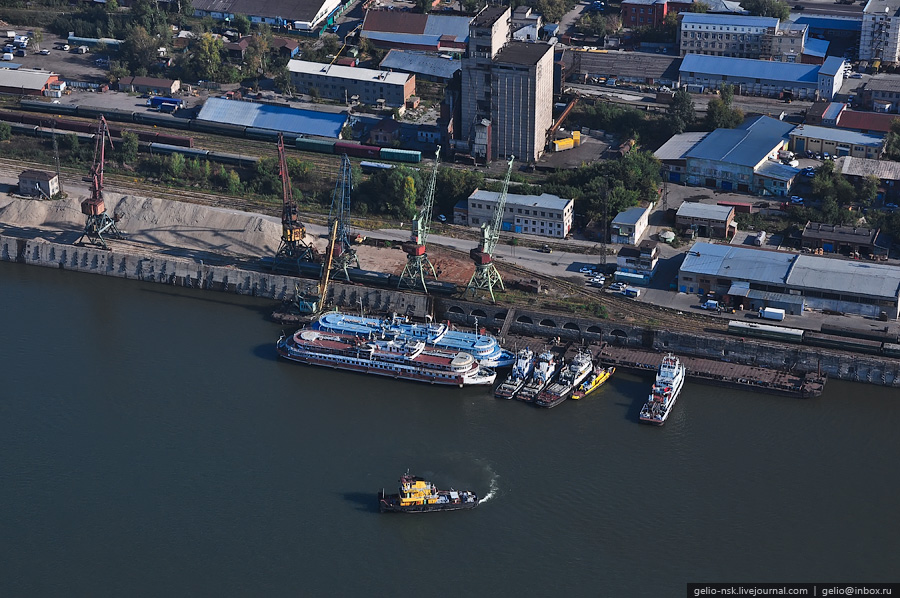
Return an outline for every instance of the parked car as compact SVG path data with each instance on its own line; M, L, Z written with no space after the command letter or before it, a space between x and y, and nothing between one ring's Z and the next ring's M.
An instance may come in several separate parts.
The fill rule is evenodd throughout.
M625 283L619 282L614 282L609 286L609 290L612 291L623 291L626 287Z
M861 79L862 77L863 76L859 73L854 73L850 75L850 78L857 79Z
M543 253L552 253L552 249L549 245L545 244L544 245L543 244L539 250L539 251Z
M790 200L792 204L801 205L804 203L804 198L803 198L799 196L791 196Z
M806 10L804 9L806 8L802 5L797 4L799 5L793 5L793 10L798 11Z
M50 54L50 50L48 49L43 49L38 52L42 55L48 55Z

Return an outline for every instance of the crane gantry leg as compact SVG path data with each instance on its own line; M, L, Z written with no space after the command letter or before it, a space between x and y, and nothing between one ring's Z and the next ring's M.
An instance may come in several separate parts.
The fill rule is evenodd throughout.
M337 222L337 241L334 248L334 255L331 269L336 273L343 272L343 279L350 281L348 270L351 267L360 268L357 253L350 240L350 196L352 188L351 167L349 158L345 153L341 160L340 174L333 195L329 218L329 227Z
M469 282L465 292L467 294L471 293L474 298L480 290L485 290L489 293L492 302L496 302L494 294L494 288L498 286L500 291L506 291L500 274L492 260L486 264L481 264L477 265L472 277Z
M402 249L408 254L407 262L400 276L397 288L399 289L404 287L415 290L421 290L427 293L427 288L425 278L429 271L433 278L437 279L437 274L426 253L426 242L431 223L434 201L437 174L441 149L438 144L432 171L432 175L421 211L413 219L410 239L402 245Z

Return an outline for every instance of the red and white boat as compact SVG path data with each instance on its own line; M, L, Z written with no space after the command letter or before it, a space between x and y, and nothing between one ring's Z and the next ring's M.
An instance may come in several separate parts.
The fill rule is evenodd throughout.
M650 394L640 413L640 421L654 425L663 425L671 412L684 383L685 375L685 367L675 355L668 353L663 359Z
M480 365L470 353L450 351L429 347L421 340L371 340L358 338L354 335L302 328L289 337L282 336L275 346L281 357L296 362L394 378L434 384L464 386L493 384L497 373Z

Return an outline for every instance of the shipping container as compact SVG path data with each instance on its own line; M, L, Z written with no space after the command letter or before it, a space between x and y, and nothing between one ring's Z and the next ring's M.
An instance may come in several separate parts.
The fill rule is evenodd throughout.
M753 213L753 203L730 201L719 201L716 205L730 207L734 208L736 213Z
M574 148L574 141L571 137L566 139L554 140L553 143L553 150L557 152L566 150Z
M760 318L774 320L779 321L783 321L785 317L786 313L784 309L775 308L767 307L759 309L758 314Z

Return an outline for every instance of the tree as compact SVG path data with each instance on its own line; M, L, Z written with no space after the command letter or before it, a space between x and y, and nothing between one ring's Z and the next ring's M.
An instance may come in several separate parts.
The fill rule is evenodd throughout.
M224 50L224 45L220 38L217 38L208 33L204 33L196 44L193 56L194 69L199 78L206 80L215 80L222 64L222 53Z
M8 123L4 122L0 122L0 141L5 141L11 139L11 127Z
M169 172L174 179L178 179L183 175L186 164L184 155L179 153L174 153L169 157L168 168Z
M900 160L900 118L894 118L891 122L890 129L885 141L885 152L890 160L896 161Z
M137 160L139 144L137 134L128 131L122 132L122 140L120 144L120 154L124 163L131 163Z
M430 12L432 7L431 0L415 0L415 8L416 12L424 13L426 14Z
M158 42L153 39L145 28L139 25L135 25L126 37L122 46L122 51L121 55L127 66L130 71L134 72L141 68L147 69L155 58L158 46Z
M114 13L118 12L119 8L119 4L118 4L117 0L107 0L105 6L105 10L109 13Z
M232 25L241 35L245 35L249 33L251 27L251 23L248 17L240 14L235 16L234 20L232 21Z
M673 132L677 134L684 132L694 121L696 117L695 107L693 102L692 97L685 87L680 87L674 94L672 102L669 106L668 111Z
M690 12L695 13L708 13L709 9L709 5L703 2L694 2L690 8ZM670 14L675 14L674 12Z
M708 103L705 124L708 129L726 128L735 128L743 122L744 115L741 109L732 107L733 93L733 86L729 85L725 85L720 90L720 97L711 99Z
M345 140L349 140L353 138L353 129L350 125L345 125L341 130L340 137Z
M43 33L41 29L36 29L32 35L32 43L35 50L40 51L40 45L43 40Z
M785 2L778 0L745 0L740 4L754 16L773 17L783 21L788 19L790 14L790 6Z
M857 202L865 207L871 206L877 195L880 182L877 176L870 174L863 178L859 183L857 187Z
M255 82L255 87L258 87L260 74L265 74L267 60L269 49L269 42L263 34L258 33L251 37L247 50L245 53L244 61L247 66L248 71L254 76Z

